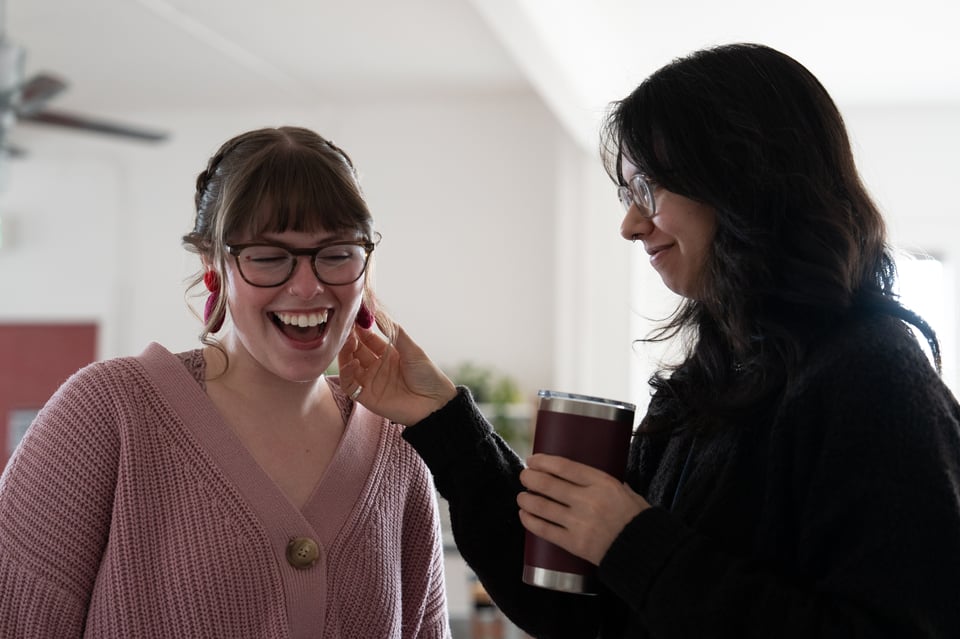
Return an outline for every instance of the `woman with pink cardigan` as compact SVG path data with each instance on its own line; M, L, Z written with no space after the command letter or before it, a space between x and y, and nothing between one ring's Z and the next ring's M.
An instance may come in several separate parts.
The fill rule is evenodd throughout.
M78 372L57 391L33 423L0 480L0 638L334 638L441 638L449 636L436 496L424 464L400 435L400 427L358 405L334 377L325 374L356 323L369 328L377 314L367 272L378 237L348 154L310 130L286 127L246 132L223 144L197 179L195 227L183 241L202 261L201 280L209 291L199 349L175 354L153 343L140 355L95 363Z

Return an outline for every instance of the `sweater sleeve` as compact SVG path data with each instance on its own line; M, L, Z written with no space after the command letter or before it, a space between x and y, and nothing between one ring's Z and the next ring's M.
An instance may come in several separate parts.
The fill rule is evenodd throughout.
M596 636L599 623L600 598L549 591L522 583L524 530L519 520L516 496L523 488L519 480L522 462L483 417L465 388L460 388L457 397L434 414L405 430L403 435L423 458L433 474L438 491L448 502L453 533L460 552L498 606L512 621L532 635L540 638Z
M93 364L71 377L51 398L35 419L9 462L0 481L0 637L81 637L91 591L106 541L115 482L118 448L107 375L102 364Z
M601 576L620 598L645 617L651 636L826 638L912 638L944 639L960 636L957 596L960 591L960 408L914 343L887 333L883 339L840 345L782 405L767 452L765 511L758 516L779 523L775 560L738 555L713 538L685 526L674 515L658 509L647 510L627 526L600 565Z

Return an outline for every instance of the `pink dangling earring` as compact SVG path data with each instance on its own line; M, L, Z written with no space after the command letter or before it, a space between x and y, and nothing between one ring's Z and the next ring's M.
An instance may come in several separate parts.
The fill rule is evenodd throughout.
M209 322L212 314L218 303L220 290L220 280L218 274L213 270L207 270L204 274L203 280L206 288L211 293L205 302L203 320L206 326ZM219 331L223 324L224 318L222 314L212 327L210 327L210 332L215 333Z
M362 301L355 320L357 325L364 329L370 329L373 325L375 320L373 312L367 307L366 303Z

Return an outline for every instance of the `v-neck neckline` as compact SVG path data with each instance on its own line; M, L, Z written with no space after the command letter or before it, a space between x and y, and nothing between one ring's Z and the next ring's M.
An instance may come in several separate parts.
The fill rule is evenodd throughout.
M184 426L196 439L207 455L268 529L274 527L291 531L290 536L308 534L327 547L332 544L367 487L383 434L379 418L357 403L351 411L339 443L326 469L302 507L298 508L263 469L222 416L201 385L178 358L158 344L151 344L141 357L141 361L148 362L161 374L154 379L183 421ZM335 394L340 392L339 387L333 388L333 380L327 380Z

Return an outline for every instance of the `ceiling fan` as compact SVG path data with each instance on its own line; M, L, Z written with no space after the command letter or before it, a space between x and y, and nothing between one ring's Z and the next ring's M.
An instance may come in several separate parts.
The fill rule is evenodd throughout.
M8 132L17 121L50 125L150 142L163 141L169 136L166 132L73 113L49 109L46 105L67 87L67 83L56 75L48 73L39 73L29 78L24 77L25 49L11 42L6 38L4 26L5 2L0 0L0 151L7 155L21 155L23 151L9 145L6 140Z

